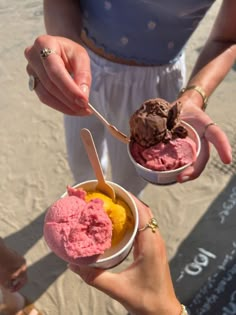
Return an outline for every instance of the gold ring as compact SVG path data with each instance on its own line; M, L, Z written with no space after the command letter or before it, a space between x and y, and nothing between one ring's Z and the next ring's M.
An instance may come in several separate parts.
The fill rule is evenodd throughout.
M204 138L207 130L210 126L217 125L215 122L211 122L209 123L204 127L204 131L202 137L203 138Z
M36 88L38 81L39 83L39 79L36 77L32 75L29 75L29 80L28 84L30 91L36 90L34 89Z
M40 53L41 58L44 59L48 57L48 56L52 54L56 54L56 51L52 49L48 48L45 48L41 50Z
M149 223L148 223L142 228L138 229L138 232L143 231L148 228L151 228L152 232L155 233L157 228L159 228L157 221L154 217L150 219Z

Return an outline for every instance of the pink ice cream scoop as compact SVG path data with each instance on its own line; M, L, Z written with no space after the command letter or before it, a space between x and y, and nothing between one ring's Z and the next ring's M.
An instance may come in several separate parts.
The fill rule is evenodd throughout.
M160 142L157 144L148 148L145 148L134 142L131 148L131 153L133 157L138 163L147 168L156 171L165 171L172 170L176 169L193 162L196 160L196 144L191 138L188 137L184 138L177 138L166 143Z
M44 238L50 249L59 257L68 262L76 264L86 264L95 261L100 254L103 254L106 249L110 248L112 235L112 223L103 207L103 201L100 199L93 199L87 203L85 200L86 192L82 189L77 189L75 196L72 191L68 189L69 195L56 201L48 210L45 217L44 228Z

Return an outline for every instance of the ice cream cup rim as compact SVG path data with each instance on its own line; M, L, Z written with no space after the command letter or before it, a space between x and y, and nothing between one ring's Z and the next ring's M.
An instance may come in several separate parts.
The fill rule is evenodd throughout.
M132 143L130 143L126 146L128 146L128 154L131 160L135 165L137 167L148 173L165 174L169 174L175 172L179 172L192 165L192 162L184 165L178 168L172 170L162 171L152 170L147 168L136 162L132 155L130 151L130 144ZM187 125L186 126L186 127L192 130L196 137L197 146L196 157L199 155L201 147L201 141L199 136L195 128L186 122L181 120L181 124Z
M104 262L109 261L113 259L121 254L129 248L131 248L138 230L139 218L138 209L134 200L128 191L117 183L111 181L107 181L107 182L115 187L117 187L126 194L133 206L133 208L136 214L136 217L134 221L134 226L133 231L127 243L118 251L112 255L107 257L101 258L100 258L94 263L96 264L100 264ZM77 187L84 187L82 186L91 183L95 183L98 181L95 179L91 180L89 180L72 185L72 187L76 188ZM65 197L67 194L67 192L64 192L61 196L61 198Z

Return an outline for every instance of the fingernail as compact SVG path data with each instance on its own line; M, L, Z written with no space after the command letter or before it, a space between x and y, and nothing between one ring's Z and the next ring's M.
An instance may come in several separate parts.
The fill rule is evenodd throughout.
M190 177L188 176L183 176L181 179L181 181L182 183L188 181L189 181Z
M84 95L85 94L87 97L89 94L89 88L86 84L82 84L81 86L80 84L80 88Z

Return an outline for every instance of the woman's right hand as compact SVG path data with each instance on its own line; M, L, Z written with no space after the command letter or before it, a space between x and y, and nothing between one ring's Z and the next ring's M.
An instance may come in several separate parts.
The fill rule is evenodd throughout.
M91 82L90 60L86 50L82 46L75 42L66 38L46 35L42 35L37 38L32 46L27 47L25 50L25 56L28 62L27 69L27 73L35 77L36 78L35 91L41 102L65 114L83 116L91 114L91 110L87 106ZM50 49L54 52L45 58L41 57L40 52L46 48Z

